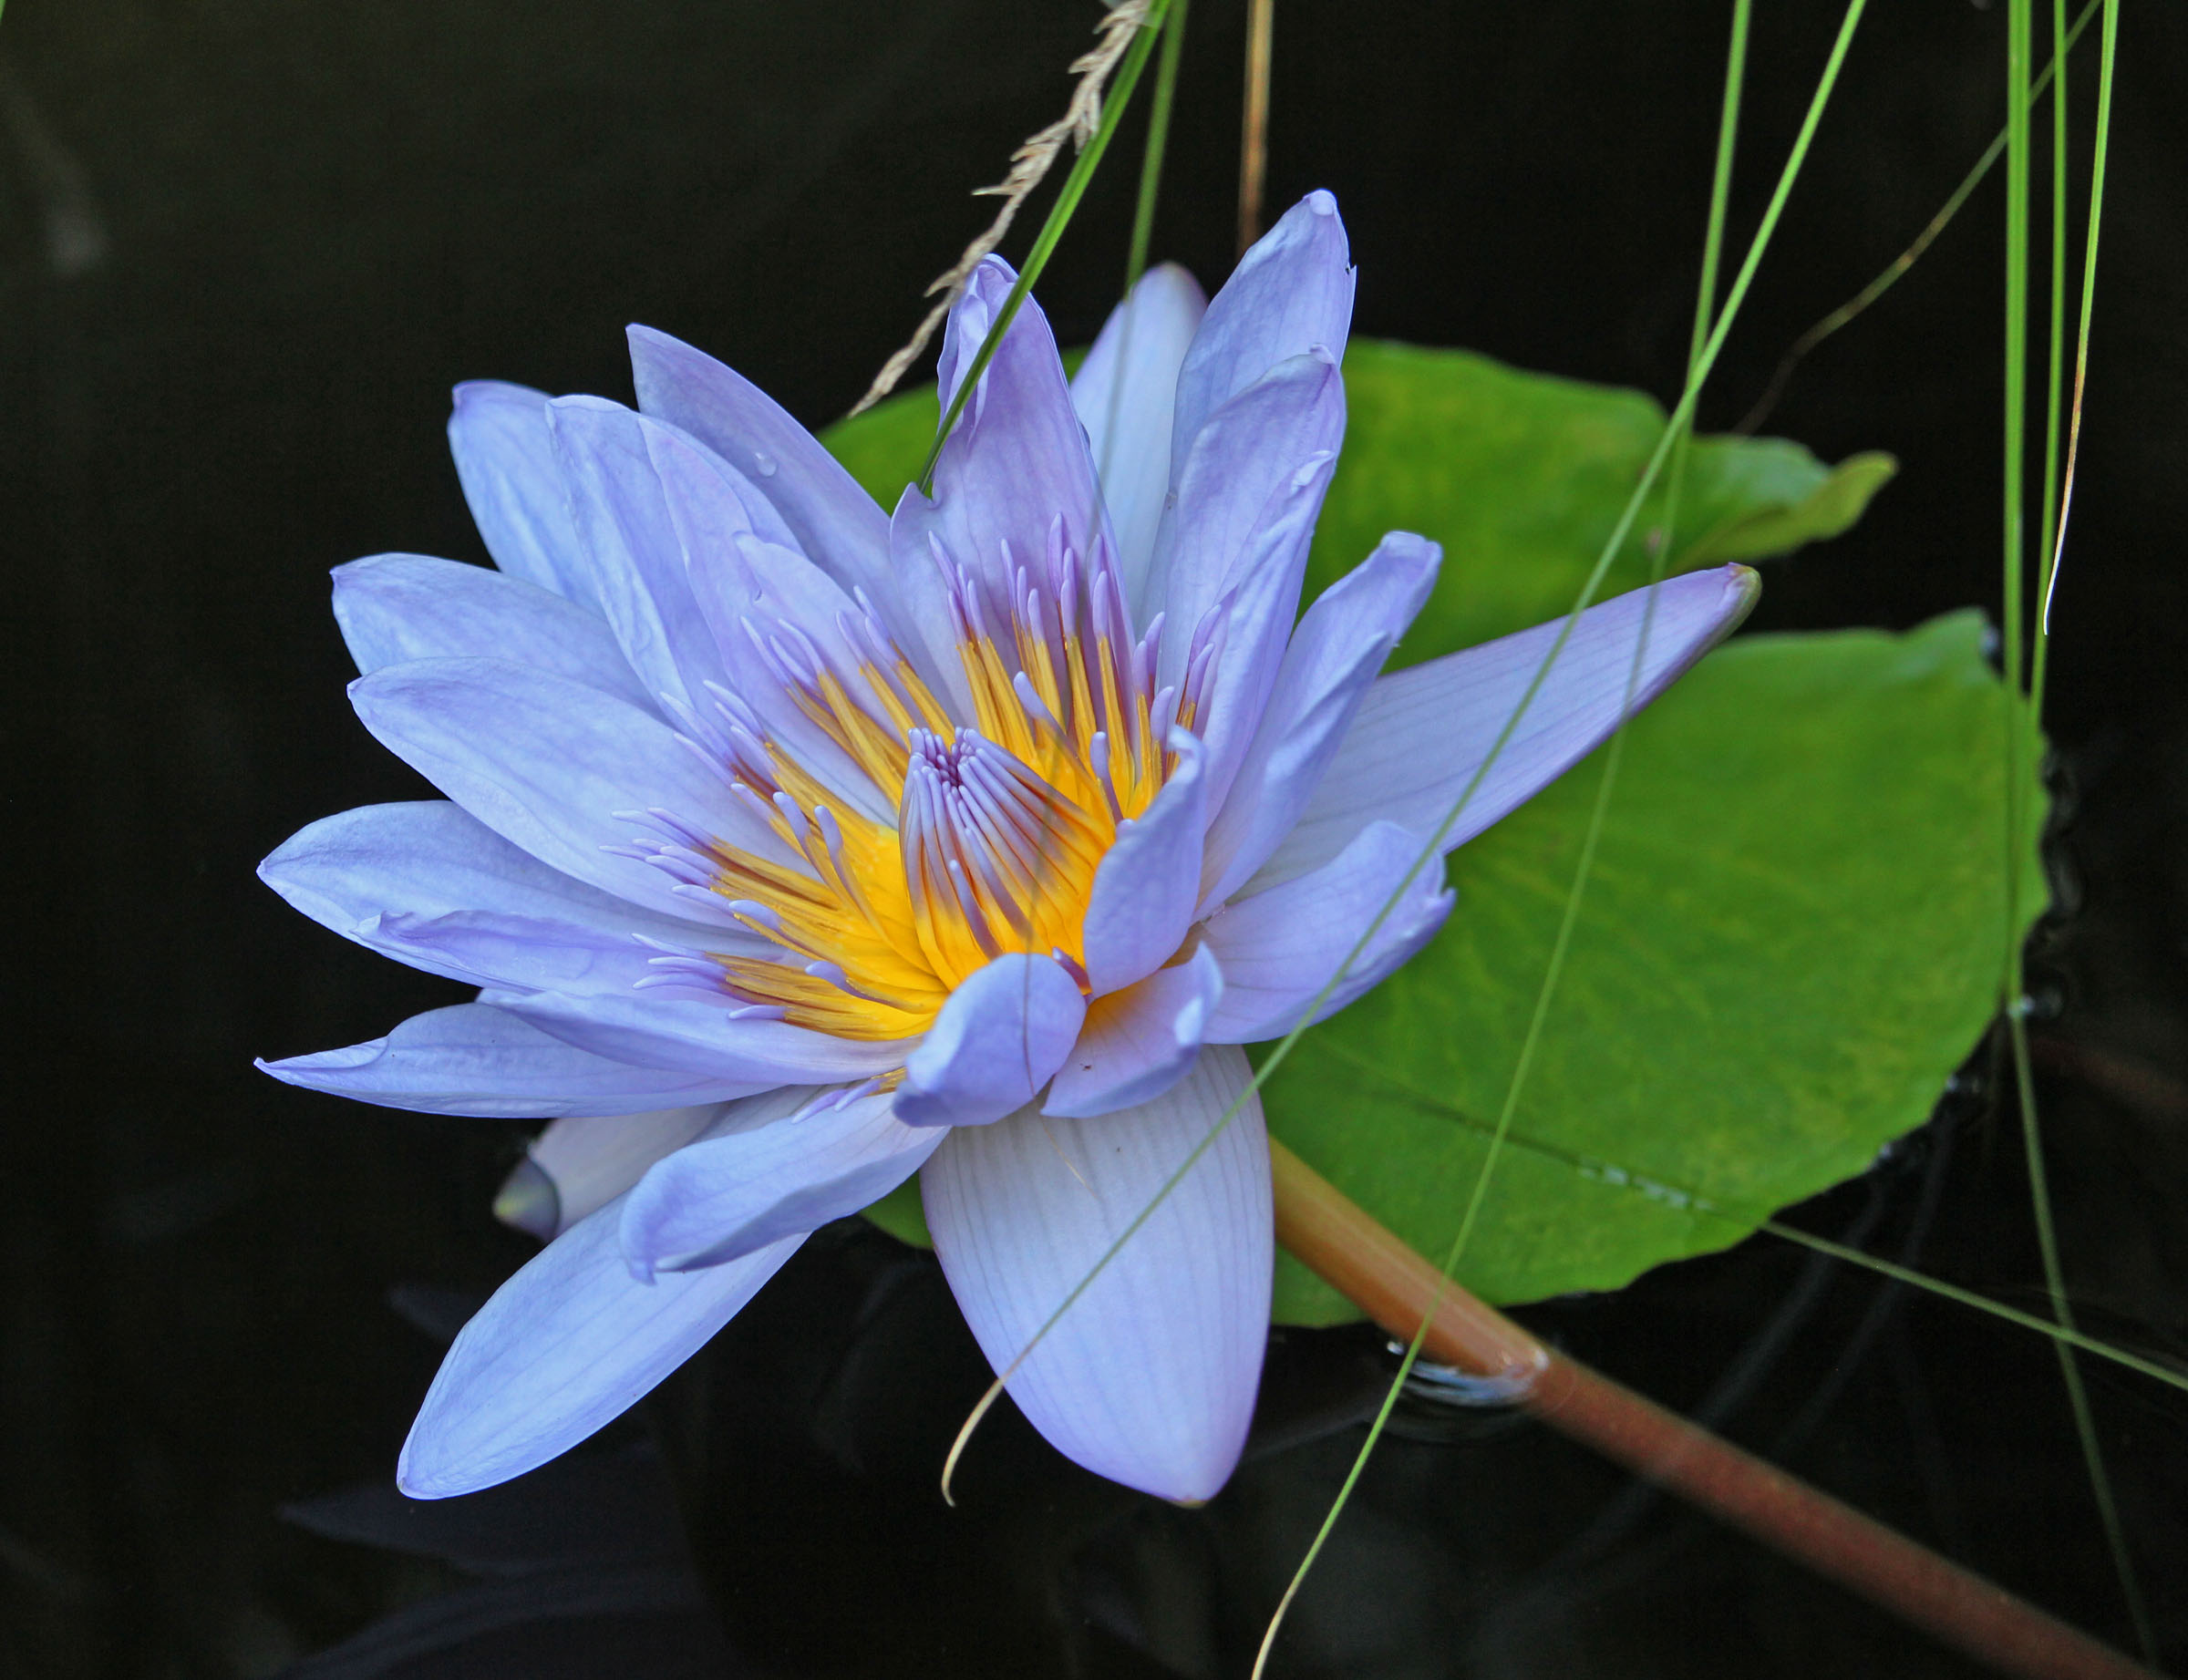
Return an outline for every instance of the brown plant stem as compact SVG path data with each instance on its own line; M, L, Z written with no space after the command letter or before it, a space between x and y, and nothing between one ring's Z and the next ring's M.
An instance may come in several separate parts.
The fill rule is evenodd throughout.
M1241 257L1260 236L1266 170L1266 147L1273 44L1274 0L1250 0L1245 63L1238 217L1238 253Z
M2040 1680L2151 1680L2152 1671L1816 1489L1541 1343L1514 1323L1458 1286L1275 1139L1270 1139L1277 1241L1394 1335L1410 1339L1428 1318L1424 1352L1473 1375L1507 1379L1533 1375L1514 1397L1533 1417L2003 1673Z

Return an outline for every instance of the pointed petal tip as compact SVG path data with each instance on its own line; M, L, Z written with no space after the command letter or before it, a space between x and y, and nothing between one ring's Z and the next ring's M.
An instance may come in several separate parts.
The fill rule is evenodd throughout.
M528 1154L507 1176L492 1201L492 1214L500 1221L544 1242L552 1240L561 1226L561 1199L553 1179Z
M1762 587L1761 574L1754 568L1741 563L1730 563L1724 568L1726 582L1728 616L1726 633L1736 627L1759 601Z
M414 1426L398 1456L395 1479L398 1491L408 1499L425 1501L459 1497L495 1485L494 1481L467 1478L447 1467L420 1462L429 1455L422 1450L418 1427Z
M460 414L495 401L519 401L544 403L548 400L546 394L535 388L513 382L491 379L474 379L459 382L451 388L451 406L454 413Z

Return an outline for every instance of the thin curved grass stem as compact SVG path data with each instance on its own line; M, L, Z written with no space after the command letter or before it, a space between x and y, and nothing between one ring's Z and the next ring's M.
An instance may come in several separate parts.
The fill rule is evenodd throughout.
M917 479L922 494L932 495L933 474L944 446L1011 322L1058 243L1114 135L1161 28L1171 0L1152 0L1116 74L1114 85L1102 105L1099 125L1078 157L1029 253L1017 280L976 353L938 428L934 442Z
M1534 1372L1514 1401L1530 1415L2005 1673L2039 1680L2148 1680L2152 1671L1758 1458L1543 1345L1518 1325L1460 1289L1283 1146L1271 1142L1279 1237L1288 1250L1355 1301L1391 1335L1407 1336L1438 1359L1482 1376Z
M2077 1435L2081 1443L2095 1503L2130 1621L2145 1658L2154 1665L2158 1657L2158 1643L2105 1462L2073 1341L2061 1337L2054 1345ZM2030 1171L2030 1195L2053 1317L2060 1329L2080 1336L2061 1270L2038 1128L2025 1016L2018 1011L2011 1024L2011 1042L2023 1133Z
M2108 156L2117 46L2118 0L2092 0L2092 7L2103 4L2105 14L2100 49L2099 93L2077 342L2076 365L2067 454L2052 547L2045 561L2038 634L2047 639L2070 510L2079 451ZM2045 665L2039 663L2031 684L2032 704L2040 715ZM2039 661L2044 644L2038 640Z
M2033 139L2030 121L2033 0L2009 0L2007 25L2007 108L2003 494L2003 694L2006 763L2005 943L2000 996L2012 1053L2032 1217L2052 1316L2065 1329L2076 1328L2057 1238L2028 1045L2022 952L2022 852L2038 791L2038 731L2025 725L2023 687L2029 233ZM2125 1605L2145 1654L2155 1653L2155 1640L2076 1354L2064 1342L2056 1345L2061 1376L2091 1490ZM2042 553L2053 551L2050 499L2057 482L2057 399L2063 375L2064 85L2055 94L2050 390L2053 412L2047 417Z
M1621 723L1614 732L1552 952L1483 1164L1476 1178L1440 1277L1451 1278L1470 1242L1500 1153L1529 1076L1577 923L1623 758L1626 736L1625 722L1639 683L1656 607L1654 593L1648 598L1621 709ZM1662 575L1673 541L1688 452L1693 399L1706 368L1738 126L1750 10L1749 0L1734 0L1718 149L1684 396L1665 433L1672 447L1665 521L1652 541L1651 584ZM1254 1669L1255 1680L1263 1674L1284 1621L1340 1517L1387 1424L1392 1407L1422 1347L1419 1333L1410 1341L1361 1448L1264 1630ZM1615 556L1624 531L1605 551L1604 563Z
M1643 1167L1578 1155L1533 1137L1514 1127L1505 1144L1634 1194L1671 1201L1697 1216L1733 1227L1740 1234L1760 1232L1808 1249L2078 1349L2188 1393L2188 1372L1959 1286L1780 1221L1770 1211L1711 1198L1690 1186L1657 1177ZM1482 1137L1490 1135L1491 1125L1437 1098L1400 1086L1404 1099L1429 1114ZM1323 1053L1354 1063L1364 1080L1388 1079L1388 1070L1368 1064L1335 1045L1326 1045Z
M1867 0L1849 0L1837 36L1788 157L1695 370L1559 631L1481 761L1413 862L1320 990L1301 1008L1299 1024L1274 1044L1245 1087L1040 1325L997 1380L1005 1384L1202 1158L1240 1110L1285 1060L1323 1003L1351 971L1419 873L1440 857L1443 839L1456 824L1512 737L1629 536L1646 497L1660 476L1680 428L1690 424L1698 388L1716 359L1773 236L1864 9ZM978 374L977 366L960 387L958 407Z
M1128 256L1123 293L1128 299L1146 268L1181 61L1189 0L1172 0L1163 26L1162 51L1151 106L1150 120Z
M1854 296L1813 325L1789 347L1757 401L1730 432L1736 436L1751 436L1775 407L1801 362L1816 347L1873 305L1921 259L1979 186L2007 149L2007 130L2002 128L1945 201L1912 243ZM2054 78L2055 72L2103 5L2103 0L2090 0L2068 31L2064 47L2044 67L2032 86L2030 98L2039 98Z
M1146 268L1177 80L1189 0L1173 0L1163 27L1162 56L1159 66L1140 176L1122 295L1123 314L1116 365L1120 368L1131 366L1131 346L1139 309L1132 294ZM1109 481L1111 452L1119 442L1125 381L1120 377L1112 380L1096 476L1097 485ZM1089 510L1086 529L1093 529L1099 522L1098 510Z

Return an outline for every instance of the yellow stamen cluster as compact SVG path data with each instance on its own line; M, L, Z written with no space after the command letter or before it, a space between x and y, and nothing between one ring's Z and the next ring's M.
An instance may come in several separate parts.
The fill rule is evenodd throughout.
M767 744L775 831L810 867L810 873L724 847L715 848L716 890L740 905L739 919L781 948L783 959L720 956L730 990L749 1002L779 1006L790 1023L849 1039L893 1040L924 1033L953 989L1000 952L1060 953L1077 964L1095 871L1123 820L1144 812L1172 767L1146 696L1122 679L1107 637L1059 636L1060 660L1048 640L1018 624L1013 663L990 637L967 635L958 648L981 737L1017 760L1020 843L982 850L978 867L940 867L910 809L938 772L913 760L921 731L947 747L956 726L907 660L862 666L861 696L830 670L790 689L800 706L899 809L895 826L856 811L775 743ZM1020 673L1039 706L1028 705L1016 680Z

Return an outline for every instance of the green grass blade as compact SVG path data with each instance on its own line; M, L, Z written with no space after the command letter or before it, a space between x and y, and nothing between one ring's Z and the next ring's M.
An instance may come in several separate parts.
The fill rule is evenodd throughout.
M1189 0L1173 0L1163 26L1162 53L1151 108L1150 122L1128 256L1123 294L1129 297L1146 267L1177 81Z
M1167 15L1171 0L1153 0L1105 99L1098 129L1079 156L1019 273L944 414L917 483L923 494L931 495L934 468L944 446L1005 334L1060 240L1116 131Z
M2039 637L2047 637L2071 501L2080 428L2108 158L2117 44L2117 0L2092 0L2092 5L2105 5L2105 17L2100 47L2099 93L2077 341L2076 367L2067 453L2052 547L2044 558ZM2039 663L2032 685L2032 702L2040 716L2043 666Z
M1809 328L1784 354L1760 397L1731 432L1737 436L1751 435L1762 423L1783 393L1800 362L1824 341L1871 307L1923 257L1993 169L2007 147L2007 129L2002 128L1938 211L1907 248L1854 296ZM2030 98L2040 98L2090 23L2095 18L2104 0L2090 0L2067 32L2063 45L2035 78Z
M2036 747L2024 747L2015 716L2020 700L2024 552L2028 237L2031 137L2028 108L2032 0L2011 0L2008 15L2008 104L2004 495L2005 502L2004 607L2007 768L2007 949L2001 992L2012 1053L2032 1213L2052 1316L2064 1330L2076 1329L2058 1245L2029 1051L2018 922L2020 836L2037 792ZM2063 1342L2056 1345L2061 1376L2097 1509L2124 1603L2145 1657L2155 1660L2156 1642L2074 1348ZM2050 356L2042 521L2043 592L2048 597L2056 564L2059 409L2063 376L2065 87L2062 81L2054 107ZM2100 96L2107 116L2116 51L2116 0L2107 0ZM2047 666L2046 638L2038 632L2029 686L2029 704L2039 705L2038 676ZM2055 32L2063 35L2063 14L2055 0Z

